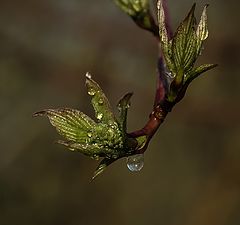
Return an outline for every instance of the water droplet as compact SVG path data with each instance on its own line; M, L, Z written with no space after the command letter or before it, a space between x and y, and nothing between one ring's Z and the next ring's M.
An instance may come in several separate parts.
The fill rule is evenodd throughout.
M174 75L170 72L166 72L166 76L171 79L175 78L174 77Z
M92 137L92 133L88 132L90 133L87 133L87 135L90 139Z
M93 159L98 160L99 160L99 156L96 154L95 153L92 157Z
M142 154L138 154L136 155L135 155L127 157L127 166L130 171L135 172L139 171L143 168L144 164L144 155Z
M102 113L98 113L96 117L97 117L98 120L101 120L103 118L103 114Z
M108 123L109 127L113 129L117 129L118 128L118 124L115 122L109 121Z
M87 71L86 76L89 80L90 79L92 78L91 74L88 72Z
M89 90L88 88L88 93L90 96L94 96L96 93L96 91L95 90L90 88Z
M102 105L104 102L102 98L100 98L98 102L99 105Z

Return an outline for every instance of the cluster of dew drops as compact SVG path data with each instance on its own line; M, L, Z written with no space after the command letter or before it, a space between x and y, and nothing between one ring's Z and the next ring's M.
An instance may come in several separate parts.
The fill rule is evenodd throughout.
M142 154L138 154L131 156L127 157L126 163L128 168L130 171L135 172L139 171L143 168L144 164L144 155ZM96 93L91 90L89 90L88 93L89 95L93 95ZM92 74L88 73L86 75L87 78L91 79L91 75ZM99 120L101 119L103 115L101 114L97 115L97 116ZM101 104L101 103L102 102L98 103Z

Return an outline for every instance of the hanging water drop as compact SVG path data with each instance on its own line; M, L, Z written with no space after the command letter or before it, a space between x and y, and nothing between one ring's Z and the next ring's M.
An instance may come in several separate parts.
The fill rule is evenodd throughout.
M131 108L130 107L130 103L129 103L124 107L127 109Z
M135 172L139 171L143 168L144 164L144 155L142 154L138 154L131 156L127 157L127 166L130 171Z

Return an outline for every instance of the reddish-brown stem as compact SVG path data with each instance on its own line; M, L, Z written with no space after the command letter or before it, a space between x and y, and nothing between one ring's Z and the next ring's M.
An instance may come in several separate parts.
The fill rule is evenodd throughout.
M157 105L151 113L149 117L149 119L145 126L141 129L133 132L129 134L131 137L136 138L141 136L145 136L147 137L147 141L144 146L140 149L136 150L135 154L136 153L141 153L145 152L151 139L158 129L159 127L163 122L168 112L167 110L162 109L160 105Z
M166 68L164 60L162 54L160 42L159 35L156 36L159 38L157 38L159 49L158 65L157 68L158 69L157 76L158 74L157 80L157 84L155 97L153 109L149 117L149 119L145 126L141 129L133 132L129 134L131 137L136 138L142 136L147 136L147 141L145 145L140 149L135 151L137 152L135 153L141 153L145 152L151 139L154 135L158 129L159 127L163 122L167 114L171 111L172 107L172 105L168 103L166 99L166 95L168 90L168 81L166 75ZM172 31L170 26L169 15L166 0L163 0L163 6L165 13L166 19L165 21L169 38L173 37L172 36ZM154 36L156 37L155 33Z

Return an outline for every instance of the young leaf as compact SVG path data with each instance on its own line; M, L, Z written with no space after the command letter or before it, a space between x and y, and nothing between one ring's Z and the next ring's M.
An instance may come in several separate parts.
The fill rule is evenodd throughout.
M194 27L196 22L194 16L195 4L194 4L189 13L183 22L181 23L176 32L173 39L172 48L173 59L175 66L175 71L177 76L179 75L183 76L193 65L196 59L196 47L197 41L195 32Z
M57 143L65 146L71 150L76 151L97 160L101 157L103 159L95 172L93 178L94 178L104 171L108 166L119 158L126 157L134 153L135 148L137 148L138 140L128 137L126 130L126 119L132 93L126 94L119 102L118 108L120 114L117 122L112 111L111 111L109 102L99 85L91 78L90 74L86 74L86 83L88 94L92 97L91 102L94 108L97 119L98 117L98 122L96 122L86 115L78 110L66 108L60 109L48 109L35 113L34 116L47 116L51 124L55 127L59 134L63 136L66 140L59 140Z
M92 98L91 102L95 111L95 115L97 119L103 123L107 124L115 122L115 118L110 106L109 102L107 98L102 90L98 84L93 80L92 80L90 75L88 73L86 76L86 84L88 93Z
M71 150L72 151L77 151L85 155L97 160L100 158L103 153L102 152L101 146L100 146L97 144L93 144L89 143L89 144L85 142L86 143L79 143L71 141L68 141L58 140L57 143L65 146Z
M96 169L93 175L92 180L93 180L103 172L105 171L108 166L117 160L118 159L110 158L112 159L106 158L104 158L100 163Z
M173 63L171 59L172 55L171 47L171 43L168 37L168 36L165 19L165 14L162 2L162 0L159 0L157 4L158 12L159 33L160 41L161 41L161 45L164 57L165 60L169 70L172 72L173 72L174 67Z
M148 12L149 6L149 1L147 0L114 0L117 5L126 13L130 16L133 17L135 17L139 15L140 14L144 14L147 10Z
M203 73L207 71L216 67L218 65L216 64L206 64L202 65L193 70L187 77L186 75L186 79L185 83L187 84L188 82L188 84L193 80Z
M207 39L208 35L209 31L208 33L207 20L207 9L208 5L205 5L205 6L202 13L201 18L196 31L197 38L198 42L198 46L197 53L199 55L201 51L202 47L202 42Z
M196 33L199 39L202 41L206 40L208 36L207 20L207 7L210 5L205 5L205 6L202 13L200 21L198 25Z
M126 133L127 116L127 112L129 107L130 107L130 98L132 97L133 93L128 93L122 98L121 98L117 106L118 107L119 115L119 120L118 118L120 128L123 133Z
M88 132L93 129L96 125L96 123L89 117L83 113L77 110L66 108L62 108L64 109L49 109L38 112L33 115L36 116L47 116L49 119L52 125L55 127L59 134L66 138L67 140L76 142L80 143L85 142L85 141L88 137Z
M151 11L149 5L149 0L115 0L115 2L124 12L130 16L137 25L143 29L144 29L151 32L154 36L158 37L158 27L151 13Z

